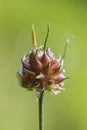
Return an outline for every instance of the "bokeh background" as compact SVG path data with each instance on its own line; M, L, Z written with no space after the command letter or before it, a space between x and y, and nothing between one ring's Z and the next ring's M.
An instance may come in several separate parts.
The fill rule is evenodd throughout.
M45 107L45 130L87 130L87 1L85 0L26 0L0 0L0 130L38 130L38 103L34 92L29 92L19 86L17 78L16 73L19 68L21 62L20 60L23 55L30 51L32 47L31 28L32 23L34 22L37 35L38 46L44 43L45 36L47 29L45 22L49 21L50 25L50 34L48 40L47 46L49 46L56 56L63 53L64 47L67 37L73 36L74 37L69 44L65 60L64 68L66 69L66 75L70 77L70 80L65 81L65 85L66 91L62 91L58 96L53 95L47 92L45 94L45 99L44 103Z

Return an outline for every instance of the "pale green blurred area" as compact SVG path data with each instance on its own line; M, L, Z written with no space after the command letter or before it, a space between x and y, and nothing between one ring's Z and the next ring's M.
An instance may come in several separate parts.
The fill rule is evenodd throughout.
M65 85L66 91L62 91L58 96L53 95L47 92L45 94L45 99L44 103L45 107L45 130L87 130L87 74L86 76L87 70L87 1L85 0L55 0L35 0L37 1L31 0L1 0L0 3L0 130L38 130L38 103L34 92L29 92L19 86L18 81L16 77L16 73L21 63L21 57L29 51L30 51L32 47L31 30L31 26L34 22L37 35L37 40L39 45L43 44L45 39L46 31L46 22L49 21L50 23L50 33L47 46L49 46L56 56L63 53L64 47L67 37L71 36L74 37L69 44L66 56L64 67L66 70L66 75L70 77L70 80L65 81Z

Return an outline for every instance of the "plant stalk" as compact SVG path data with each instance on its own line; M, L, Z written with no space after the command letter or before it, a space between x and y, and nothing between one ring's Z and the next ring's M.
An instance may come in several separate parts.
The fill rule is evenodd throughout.
M39 130L44 130L44 91L42 91L39 98Z

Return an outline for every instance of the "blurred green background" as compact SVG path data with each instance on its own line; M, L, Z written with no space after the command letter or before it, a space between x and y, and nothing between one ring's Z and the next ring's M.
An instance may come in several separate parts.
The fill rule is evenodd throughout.
M87 70L87 1L85 0L35 0L5 0L0 0L0 130L38 130L38 103L36 99L34 92L29 92L25 89L21 88L18 83L18 79L16 77L16 73L19 68L21 62L20 61L21 57L29 51L30 51L32 47L31 30L31 26L34 22L37 35L38 46L39 45L43 44L47 30L45 22L49 21L50 25L50 33L48 41L48 45L55 54L55 56L62 54L67 37L74 36L74 38L71 42L68 48L64 66L66 70L66 75L71 78L65 82L66 91L62 91L58 96L53 95L47 92L45 94L45 130L87 130L87 74L86 76Z

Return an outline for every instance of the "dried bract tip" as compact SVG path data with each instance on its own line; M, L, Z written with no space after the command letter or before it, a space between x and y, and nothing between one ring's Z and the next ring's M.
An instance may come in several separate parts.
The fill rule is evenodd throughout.
M37 48L37 43L35 30L34 27L34 23L32 26L32 41L34 49L36 46Z

